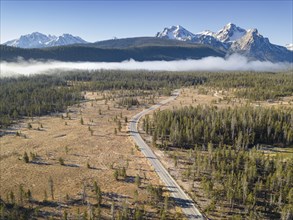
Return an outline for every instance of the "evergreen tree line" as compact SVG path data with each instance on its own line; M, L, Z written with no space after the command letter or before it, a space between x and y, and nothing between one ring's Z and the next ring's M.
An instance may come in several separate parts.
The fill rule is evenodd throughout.
M278 144L289 145L293 144L293 108L256 108L248 106L222 109L216 107L202 106L200 105L195 107L191 106L173 110L157 111L153 113L153 119L146 117L143 124L144 129L147 133L152 134L155 141L158 139L164 144L170 144L173 146L192 146L199 143L207 145L210 142L216 144L226 144L245 149L257 144Z
M43 115L52 112L62 111L68 106L82 99L81 91L125 90L147 90L165 95L169 95L173 89L182 87L204 85L220 90L227 89L236 89L235 96L256 100L274 99L293 94L293 78L291 72L283 73L234 72L227 72L223 73L217 72L168 72L134 71L97 70L95 71L66 71L47 74L13 77L0 77L0 127L6 127L14 120L24 116L30 116Z
M287 72L281 72L277 73L271 72L236 72L214 73L209 73L205 76L208 78L206 85L220 90L231 89L237 89L234 93L236 97L244 98L255 101L262 100L275 99L279 99L285 96L293 96L293 74L291 70Z
M170 89L174 89L183 86L191 86L195 85L202 84L207 80L207 78L204 73L181 72L166 72L140 71L128 71L106 70L100 70L98 71L76 71L66 72L61 75L65 80L77 82L88 82L79 84L83 89L92 90L107 90L118 89L131 90L135 89L146 90L159 90L165 93L167 88L170 93Z
M139 105L139 102L137 98L127 97L123 98L121 98L121 99L117 101L117 104L120 106L125 106L129 107Z
M142 72L132 71L128 72L122 71L102 71L73 71L50 74L14 77L4 77L0 78L0 127L5 127L11 124L15 120L25 116L30 117L44 115L53 112L58 112L63 111L66 107L75 103L83 98L81 92L86 90L91 91L98 91L119 89L128 90L136 89L157 91L161 94L170 94L171 89L184 85L192 85L203 82L204 77L194 77L191 73L187 74L175 73L177 74L150 72ZM137 100L133 99L123 99L121 105L134 105L138 104Z
M81 93L73 88L72 87L68 87L66 81L54 77L49 75L43 75L41 76L10 78L0 78L0 127L8 126L12 121L24 116L28 116L28 117L45 115L51 112L58 112L63 111L66 107L75 103L82 98Z
M289 96L293 95L293 78L292 71L284 72L239 72L177 72L131 71L103 70L99 70L97 71L69 71L56 74L57 78L61 78L67 81L76 82L88 82L86 83L78 83L82 90L98 90L121 89L130 90L134 89L149 90L159 90L166 93L167 90L168 94L172 89L179 88L183 86L192 86L203 85L221 90L227 90L231 89L235 96L245 98L256 101L257 100L278 99L285 96Z
M65 79L71 81L90 82L82 85L87 89L99 90L116 89L124 89L163 90L163 88L172 89L179 88L183 86L188 86L205 85L219 90L236 89L235 96L245 98L252 100L257 100L278 99L281 97L293 95L293 78L292 71L284 72L240 72L242 71L234 72L164 72L142 71L126 71L104 70L97 71L86 71L78 72L74 71L68 72L62 74Z

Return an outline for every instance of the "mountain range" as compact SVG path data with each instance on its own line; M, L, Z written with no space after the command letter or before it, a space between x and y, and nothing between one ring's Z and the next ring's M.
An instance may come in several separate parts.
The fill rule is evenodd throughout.
M136 38L131 38L110 40L87 44L77 44L64 46L41 48L32 48L30 49L0 45L1 60L11 62L17 61L19 57L25 60L35 59L36 60L50 60L69 61L114 62L119 62L131 59L139 61L145 61L164 60L169 61L173 60L198 59L211 56L218 57L224 57L225 53L212 47L196 44L192 44L187 42L175 41L151 37L140 37Z
M293 57L292 44L285 47L270 43L269 39L261 35L257 29L250 29L246 30L230 22L217 32L207 30L199 33L194 34L183 27L179 25L166 28L156 34L155 37L143 37L119 39L115 39L90 43L78 37L67 34L58 37L51 35L46 35L36 32L27 35L23 35L18 39L6 42L1 47L1 60L13 60L20 56L26 59L54 59L66 61L121 61L124 59L149 60L165 60L188 59L196 59L209 56L217 56L222 57L237 53L245 56L250 60L255 60L277 62L293 62Z
M61 46L75 44L82 44L89 43L77 36L74 36L70 34L64 34L58 37L53 35L47 35L37 32L32 32L34 33L20 36L20 38L9 41L5 43L4 44L4 45L23 48L40 48L57 46Z
M187 30L183 27L179 25L175 26L172 26L168 28L164 28L162 32L157 33L156 37L181 41L196 43L213 47L224 51L227 55L237 53L245 56L252 60L268 61L277 62L292 62L292 45L288 45L288 48L270 43L269 39L264 37L259 33L257 29L252 29L246 30L237 26L233 23L229 23L217 32L210 31L208 30L195 34Z

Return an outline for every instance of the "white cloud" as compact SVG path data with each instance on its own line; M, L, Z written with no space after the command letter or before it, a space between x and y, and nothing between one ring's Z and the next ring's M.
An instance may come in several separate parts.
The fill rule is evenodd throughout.
M232 71L236 70L243 71L279 71L293 69L293 65L288 63L274 63L266 61L248 61L245 57L235 54L227 58L213 57L208 57L197 60L160 61L143 61L141 62L132 60L120 62L71 62L49 61L44 61L44 62L32 60L28 61L19 60L18 62L0 62L1 70L1 76L18 75L25 75L41 73L60 69L63 70L74 70L72 69L87 70L112 69L121 70L139 70L164 71Z

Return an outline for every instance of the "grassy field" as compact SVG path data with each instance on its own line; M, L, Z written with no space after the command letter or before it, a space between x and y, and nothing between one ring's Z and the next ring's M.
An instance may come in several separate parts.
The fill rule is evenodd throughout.
M85 102L69 107L66 112L48 116L29 118L23 119L15 124L10 129L1 130L0 181L1 188L0 195L3 200L12 203L12 193L16 204L28 209L36 219L44 219L48 218L59 219L66 214L70 218L91 216L95 213L105 219L111 219L112 214L118 218L126 210L134 215L136 209L143 211L145 219L160 219L163 202L155 203L153 195L150 193L149 186L160 186L161 182L144 157L136 148L127 132L127 121L134 115L150 105L166 98L162 96L153 98L150 94L145 97L134 95L130 91L118 91L90 92L85 92ZM179 96L176 100L161 107L160 110L178 108L186 106L211 105L223 108L248 105L278 108L284 106L292 107L292 97L285 97L281 100L272 102L268 101L251 102L244 99L238 99L234 97L232 91L218 91L208 87L200 87L194 88L182 88ZM168 150L153 149L164 165L184 189L193 197L201 211L205 211L211 202L203 192L200 182L196 180L192 186L185 178L186 168L190 154L189 150L170 147ZM213 219L228 219L242 210L236 207L232 213L224 201L221 208L217 207L207 215ZM269 146L259 149L271 156L280 156L286 159L291 159L293 154L292 148L272 148ZM181 211L170 198L167 219L182 219ZM118 101L121 94L125 97L137 98L141 104L130 107L120 106ZM99 207L95 190L95 181L102 191L102 201ZM139 129L145 140L151 145L152 138ZM22 198L28 189L32 195L30 200ZM24 153L28 155L29 163L24 162ZM175 166L174 155L178 158ZM53 186L54 199L51 196ZM118 173L118 180L113 176ZM122 175L124 169L127 176ZM141 182L138 187L137 178ZM164 192L165 197L168 192Z
M25 201L25 207L33 207L38 212L34 216L39 219L50 217L58 219L66 212L70 218L89 215L93 212L101 212L102 219L110 219L112 214L111 207L114 206L114 215L118 216L127 207L133 214L135 207L145 210L145 219L158 219L160 215L157 203L152 206L152 198L148 190L149 185L157 186L161 184L158 177L154 172L144 156L136 148L127 132L125 117L129 120L133 115L143 110L144 106L134 106L130 108L119 107L114 99L104 100L111 93L106 91L102 93L90 92L85 93L86 102L68 108L67 113L49 116L29 118L22 120L10 129L1 131L4 135L0 137L1 145L0 170L1 176L0 181L1 189L0 194L3 200L9 201L13 192L17 204L22 203L20 192L21 187L25 192L29 189L32 195L32 202ZM101 207L97 209L94 186L95 181L102 191L102 202ZM168 208L173 217L177 211L179 216L180 210L172 205L172 200ZM117 181L114 177L115 171L120 172L125 168L127 177L119 176ZM25 152L28 154L30 162L26 163L22 160ZM51 197L51 188L50 177L53 181L54 200ZM142 183L137 187L137 175ZM118 121L121 121L121 131L119 131ZM160 100L155 97L155 101Z

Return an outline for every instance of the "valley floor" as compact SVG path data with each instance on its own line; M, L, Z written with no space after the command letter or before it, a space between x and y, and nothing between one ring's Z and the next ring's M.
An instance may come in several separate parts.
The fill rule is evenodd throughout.
M129 119L137 113L143 110L143 106L127 108L119 107L114 100L106 100L102 97L110 93L85 92L86 102L68 108L67 113L22 120L11 129L1 131L6 134L0 137L1 146L0 169L1 177L0 181L1 189L0 193L3 200L13 203L13 196L16 203L28 208L34 208L35 217L39 219L52 217L58 219L65 215L74 218L100 212L103 219L110 219L112 214L119 216L126 209L134 214L136 208L145 211L144 215L146 219L156 219L160 216L158 204L153 204L151 195L148 190L148 186L159 186L161 183L142 153L137 150L126 130L125 118ZM95 190L95 181L102 191L102 205L98 208ZM174 218L176 212L179 217L181 211L170 202L169 209ZM23 160L24 152L28 154L30 162L26 164ZM29 189L32 195L29 202L25 194ZM117 121L121 121L121 132L117 126ZM137 177L138 175L141 183L138 188ZM121 174L124 168L126 172L126 177ZM116 171L118 175L118 181L114 176ZM154 101L160 101L157 97ZM51 187L53 187L53 199Z

